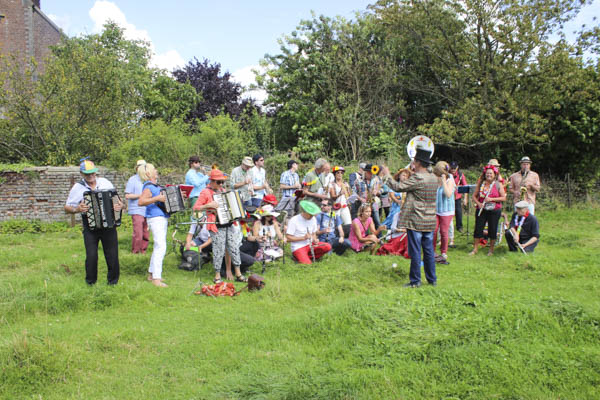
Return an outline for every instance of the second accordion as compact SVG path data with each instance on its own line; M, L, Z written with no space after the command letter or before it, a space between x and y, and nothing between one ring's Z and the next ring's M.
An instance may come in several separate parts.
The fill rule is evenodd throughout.
M170 214L185 210L185 203L179 185L162 187L161 188L161 194L165 194L165 200L164 205L166 213Z
M222 193L214 193L213 198L219 205L216 212L217 218L217 224L222 225L229 224L238 219L246 217L246 213L238 191L229 191Z
M110 189L111 190L89 191L83 192L83 198L84 202L89 208L87 212L83 213L83 217L87 219L88 226L90 230L107 229L117 227L121 225L121 221L122 211L116 212L114 210L114 204L115 198L120 202L120 198L116 190Z

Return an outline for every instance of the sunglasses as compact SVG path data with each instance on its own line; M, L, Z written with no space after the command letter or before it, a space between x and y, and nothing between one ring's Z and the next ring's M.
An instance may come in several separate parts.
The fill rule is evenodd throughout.
M224 181L215 181L215 183L219 185L223 185L224 183Z

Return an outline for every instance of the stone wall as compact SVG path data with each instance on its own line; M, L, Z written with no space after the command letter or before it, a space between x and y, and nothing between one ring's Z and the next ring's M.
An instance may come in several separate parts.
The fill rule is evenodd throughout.
M40 220L46 222L64 221L71 222L71 215L64 212L64 206L71 187L81 179L78 167L34 167L25 169L22 173L0 171L0 221L15 219ZM124 191L127 180L131 174L124 174L99 167L99 176L106 178L112 182L120 195L124 198ZM175 184L183 182L183 175L172 175L159 178L161 184L171 183ZM81 217L77 215L75 220L77 224Z

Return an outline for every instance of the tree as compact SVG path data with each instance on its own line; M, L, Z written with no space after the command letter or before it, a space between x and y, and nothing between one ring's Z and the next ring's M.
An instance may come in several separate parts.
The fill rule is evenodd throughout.
M4 114L9 121L8 126L0 137L3 161L29 160L33 162L59 165L73 163L83 156L90 156L97 161L104 160L110 151L127 135L127 131L136 125L143 108L143 92L152 85L151 72L147 67L149 56L148 48L141 42L125 40L122 29L112 23L108 23L101 34L63 39L59 45L52 47L52 53L43 73L34 79L37 73L34 63L29 67L13 63L7 66L9 77L7 81L8 89L3 94L5 107Z
M395 54L399 65L406 66L405 85L422 103L429 102L437 105L419 127L420 131L432 137L438 145L460 148L472 157L486 158L490 154L498 154L500 149L509 154L521 154L525 148L536 149L549 139L548 132L551 122L540 106L540 102L547 93L536 91L539 81L545 79L536 66L546 54L550 54L557 44L548 41L550 35L559 34L563 24L574 16L586 0L504 0L500 1L484 0L405 0L393 1L381 0L373 8L378 22L386 28L389 38L396 46Z
M208 60L204 59L202 63L195 58L181 69L174 70L173 75L178 82L191 85L201 97L201 99L190 113L187 120L192 121L196 119L201 120L205 120L211 116L215 116L223 112L231 116L237 120L244 110L248 100L241 101L242 88L240 84L231 80L231 74L228 72L221 74L221 67L219 63L210 64Z
M382 127L395 134L394 128L387 123L400 115L403 106L394 95L397 82L396 70L392 60L372 18L364 17L355 22L349 22L342 18L333 19L321 16L308 21L302 21L299 28L281 42L281 54L267 56L263 62L267 72L258 77L258 84L270 94L265 104L276 109L274 125L278 139L285 146L294 146L302 159L311 160L323 153L347 160L355 159L365 156L369 149L369 137L380 134Z

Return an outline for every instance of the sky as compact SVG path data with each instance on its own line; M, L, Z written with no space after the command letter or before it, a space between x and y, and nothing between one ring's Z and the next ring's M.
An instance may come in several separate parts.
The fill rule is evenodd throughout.
M143 39L151 43L151 49L154 53L152 61L154 65L171 71L175 68L183 66L196 57L200 62L206 57L211 63L219 62L223 72L227 71L233 74L234 78L245 86L255 82L252 70L266 54L279 54L279 45L277 40L286 34L290 34L302 19L311 19L311 9L318 15L339 16L354 20L355 13L363 11L374 0L257 0L253 1L233 0L225 2L200 0L183 0L167 1L149 0L145 1L121 0L41 0L41 10L70 36L100 32L104 23L110 18L123 27L127 38ZM248 94L260 100L264 93L254 92Z
M266 54L279 54L278 39L294 30L302 19L311 19L311 10L317 15L340 16L353 20L357 12L364 12L374 0L232 0L226 2L199 0L175 0L171 1L157 0L41 0L41 8L69 37L100 32L104 23L110 19L125 28L125 36L130 39L142 39L148 42L153 53L152 64L170 71L183 66L195 57L201 61L206 58L212 63L217 62L221 64L222 72L229 71L236 80L245 86L255 82L252 71ZM599 23L593 17L600 17L600 0L594 0L593 4L585 8L576 19L565 27L565 33L569 34L585 23L588 27ZM260 92L246 93L260 101L265 95Z

